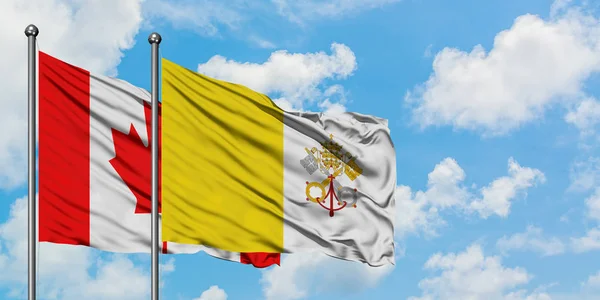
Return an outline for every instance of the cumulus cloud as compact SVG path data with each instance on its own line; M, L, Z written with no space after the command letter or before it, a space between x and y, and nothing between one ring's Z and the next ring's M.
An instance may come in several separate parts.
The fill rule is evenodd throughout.
M437 253L431 256L424 265L424 269L434 273L419 282L419 286L422 291L422 295L418 297L410 297L409 300L428 300L439 299L460 300L464 299L475 300L481 299L516 300L567 300L576 299L587 300L598 299L600 292L600 272L589 276L581 285L581 289L566 293L556 293L547 291L558 283L542 285L532 290L527 290L524 286L531 283L534 276L521 267L509 267L504 265L500 256L493 256L485 255L480 244L473 242L466 250L459 253Z
M39 297L46 299L54 298L63 299L144 299L149 298L150 283L148 271L135 265L133 261L124 255L111 255L107 258L99 255L99 251L87 247L44 243L39 243L38 289ZM0 285L9 289L9 297L20 298L25 297L27 281L27 197L16 200L11 207L8 220L0 226L0 270ZM164 272L174 268L171 261L161 268Z
M524 250L533 251L539 253L543 256L551 256L561 254L565 252L566 248L563 242L559 239L555 237L545 237L541 228L533 226L528 226L525 232L521 233L517 233L509 237L504 236L497 241L496 245L499 250L504 253L516 250Z
M217 286L211 286L211 287L202 293L199 298L195 298L194 300L227 300L228 297L225 291Z
M395 231L400 237L410 233L422 232L428 236L436 236L438 228L446 224L440 215L441 211L452 209L469 214L476 213L482 218L487 218L492 215L507 217L513 201L520 195L525 196L527 189L545 181L544 174L539 170L521 166L511 157L508 161L508 176L499 177L478 191L475 191L464 184L466 174L453 158L444 158L428 176L427 190L412 192L410 187L401 185L396 189L396 198L397 214Z
M517 193L521 192L525 194L527 189L536 185L536 184L545 182L545 176L540 170L520 166L512 157L508 162L508 170L509 176L505 176L495 179L492 183L481 190L482 197L470 203L470 209L478 212L482 218L486 218L493 214L503 217L507 217L510 211L511 202L510 201L516 197Z
M469 52L453 48L445 48L436 55L433 64L433 71L428 80L407 93L405 100L412 108L414 121L422 127L441 125L450 125L457 129L473 130L488 135L506 134L522 125L543 117L546 110L556 103L573 103L585 98L583 87L589 77L600 70L600 23L598 19L578 9L558 3L554 6L552 16L546 20L534 15L526 14L515 19L512 27L497 34L492 49L488 52L479 44ZM589 118L594 116L595 112L574 110L566 119L570 122L586 128L590 123ZM581 108L595 106L588 98Z
M594 98L587 98L576 105L576 107L566 114L565 118L566 122L570 123L577 127L580 131L583 137L587 137L592 136L595 132L596 127L600 122L600 102Z
M551 299L546 295L537 292L529 295L523 290L513 291L518 287L528 283L532 277L525 269L518 267L513 268L504 266L499 256L486 256L483 252L482 247L477 244L471 244L464 252L447 254L437 253L431 256L424 265L425 270L436 272L436 275L424 279L419 282L419 287L423 294L419 297L411 297L410 300L446 299L450 300L477 299Z
M11 188L24 183L26 177L27 95L27 45L24 29L30 23L37 25L40 30L38 41L40 50L94 72L115 75L124 50L132 47L142 19L141 8L141 0L127 1L113 0L101 1L35 0L29 1L5 0L0 13L2 28L0 32L1 46L0 69L5 70L0 77L0 88L3 92L0 102L0 127L5 129L0 132L0 188ZM110 23L105 20L110 15Z
M437 236L437 229L447 224L439 215L438 208L430 204L427 197L425 196L426 192L418 191L414 197L409 186L399 186L396 190L395 196L396 200L397 211L395 227L395 234L401 237L413 233L423 232L427 236Z
M347 295L355 292L374 287L379 281L393 270L394 266L390 265L376 268L360 263L350 262L329 257L320 253L299 253L283 257L280 267L270 269L263 271L261 282L266 300L276 299L283 300L305 299L312 293L326 292Z
M206 62L198 66L198 72L211 77L244 85L256 91L274 96L277 103L284 109L302 109L304 104L313 104L317 101L322 101L321 105L326 109L331 108L339 112L344 102L344 90L340 85L326 86L324 80L340 80L352 75L357 68L356 57L350 48L343 44L333 43L331 47L331 55L324 52L308 53L291 53L282 50L273 52L269 58L264 63L243 63L232 60L219 55L214 56Z

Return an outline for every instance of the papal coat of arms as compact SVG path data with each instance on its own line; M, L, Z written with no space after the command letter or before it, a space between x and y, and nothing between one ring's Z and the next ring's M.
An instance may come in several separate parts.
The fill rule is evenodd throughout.
M311 175L318 170L328 177L321 182L306 182L306 200L317 203L323 208L329 211L330 217L333 217L335 212L351 206L357 208L358 192L356 188L341 185L335 178L346 175L352 182L362 174L362 170L358 165L354 156L343 150L341 145L333 141L333 135L330 135L330 140L323 143L320 150L315 147L311 149L305 148L307 155L304 159L300 160L301 165L305 168L307 172ZM311 188L317 188L320 192L320 196L314 197L311 193Z

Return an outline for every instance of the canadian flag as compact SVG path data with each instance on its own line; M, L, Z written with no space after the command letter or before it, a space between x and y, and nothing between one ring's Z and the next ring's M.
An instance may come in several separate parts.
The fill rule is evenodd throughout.
M39 51L39 238L41 242L90 246L105 251L125 253L149 253L151 249L151 142L151 95L145 90L118 79L93 74L83 69L66 63ZM195 245L187 245L163 242L161 246L161 253L196 253L203 250L213 257L264 267L280 263L279 253L236 253ZM161 143L159 121L159 157Z

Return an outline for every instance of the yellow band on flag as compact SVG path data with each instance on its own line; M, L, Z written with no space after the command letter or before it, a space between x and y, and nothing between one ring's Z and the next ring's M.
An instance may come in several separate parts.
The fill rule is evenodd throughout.
M213 79L184 68L166 59L162 60L162 240L185 244L200 244L219 249L238 252L283 252L284 152L284 136L283 112L266 96L242 86Z

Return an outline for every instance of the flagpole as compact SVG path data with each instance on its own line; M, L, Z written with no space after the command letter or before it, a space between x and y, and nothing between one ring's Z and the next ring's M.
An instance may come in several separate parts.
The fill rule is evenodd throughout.
M35 154L36 146L36 54L36 38L39 33L38 28L32 24L27 26L24 32L28 39L28 300L36 300L36 261L37 263L36 250L37 242L36 201L35 197L36 193L36 158Z
M151 250L151 278L152 282L151 293L151 300L159 300L159 257L158 204L158 126L158 69L159 57L158 53L161 40L161 36L157 33L151 33L148 40L151 45L151 79L152 97L151 104L152 116L151 120L152 126L151 131L152 141L151 145L152 169L152 191L151 202L152 206L151 211L151 241L152 245Z

